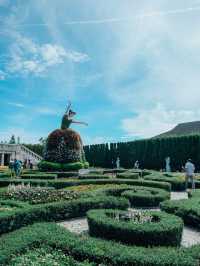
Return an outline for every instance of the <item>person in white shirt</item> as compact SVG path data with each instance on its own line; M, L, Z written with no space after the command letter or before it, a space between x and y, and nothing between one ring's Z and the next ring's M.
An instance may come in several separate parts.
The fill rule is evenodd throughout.
M185 183L186 181L185 186L186 190L188 189L188 185L189 179L192 183L192 189L195 189L195 184L194 175L195 169L195 165L193 164L191 159L188 159L185 165L185 173L186 179Z

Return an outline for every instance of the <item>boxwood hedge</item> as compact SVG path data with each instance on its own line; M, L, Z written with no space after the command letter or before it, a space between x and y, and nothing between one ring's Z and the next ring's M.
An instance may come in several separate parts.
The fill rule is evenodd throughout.
M177 200L166 201L161 203L161 209L169 213L173 213L178 216L182 218L187 225L190 225L195 227L200 228L200 202L198 196L196 199L195 197L191 199Z
M134 180L114 179L97 179L77 180L67 180L63 181L59 180L39 180L29 179L31 180L23 179L12 179L8 178L10 179L0 179L0 187L5 187L9 185L10 184L18 184L25 183L25 184L29 183L33 186L49 186L54 187L58 189L61 189L67 187L81 185L90 185L94 184L99 185L114 184L118 185L121 184L137 186L153 187L158 188L164 189L168 191L172 190L171 189L171 185L168 183L164 182L160 182L148 180L142 180L144 179L138 180Z
M133 189L125 191L121 194L121 196L127 198L132 206L137 207L155 207L159 206L160 202L170 199L170 193L162 189L155 188L139 187L134 187Z
M33 206L29 205L21 209L17 209L13 211L8 211L0 212L0 234L15 230L23 226L31 224L35 222L44 221L55 221L64 220L70 218L80 217L85 215L88 210L95 208L113 208L126 209L129 205L128 201L124 198L118 199L114 197L109 197L105 198L99 197L94 198L81 198L76 200L68 201L64 201Z
M198 266L200 257L200 246L198 245L191 248L185 248L157 247L151 248L128 246L110 241L88 237L80 237L53 223L36 223L36 224L22 228L11 233L3 235L0 239L0 265L5 266L9 265L10 260L13 255L19 256L19 255L24 253L27 249L36 248L42 246L49 246L60 250L67 254L73 256L76 260L83 261L87 259L91 262L95 262L97 265L101 264L116 266L122 265L131 266Z
M21 177L23 179L56 179L57 177L57 175L55 174L22 174Z
M88 175L84 174L85 175L79 175L79 177L77 178L86 180L89 179L110 179L111 177L107 175L95 174L86 174Z
M171 189L174 191L184 191L185 189L185 180L180 178L181 177L174 177L176 176L168 177L161 174L155 173L150 174L152 175L148 175L144 177L145 180L149 180L161 182L167 182L171 184Z
M183 223L182 219L174 215L169 214L162 212L145 212L145 216L149 216L152 217L152 222L146 222L148 221L140 222L136 222L132 220L122 220L118 217L122 216L126 217L127 213L128 212L116 210L92 210L87 213L87 217L89 228L89 232L91 236L98 237L102 237L106 239L110 239L120 241L120 242L130 244L142 246L176 246L180 245L182 235L183 227ZM142 214L136 213L137 217Z
M116 175L116 178L125 179L139 179L139 173L132 173L127 172L123 173L120 173Z

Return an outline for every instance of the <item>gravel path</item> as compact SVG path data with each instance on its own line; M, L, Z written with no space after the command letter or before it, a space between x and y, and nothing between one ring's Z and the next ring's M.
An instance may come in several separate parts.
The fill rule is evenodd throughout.
M81 234L79 233L87 232L88 230L88 225L87 220L85 217L81 217L83 218L72 219L58 223L60 225L64 227L68 230L74 233ZM184 226L183 234L182 239L181 245L185 247L189 247L195 244L200 244L200 231L197 230L193 228L186 226ZM183 192L172 192L171 195L171 199L174 200L187 199L188 197L187 193ZM157 208L152 208L154 209L147 209L150 210L154 210L158 211L161 209ZM138 209L141 210L148 210L146 209Z

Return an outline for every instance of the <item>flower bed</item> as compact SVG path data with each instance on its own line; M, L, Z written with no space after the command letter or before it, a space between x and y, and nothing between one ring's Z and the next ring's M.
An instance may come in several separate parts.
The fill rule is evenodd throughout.
M9 185L8 190L2 193L1 193L0 197L4 199L10 199L28 202L31 204L38 204L47 203L64 200L66 201L75 199L79 197L79 194L75 192L64 190L57 190L53 188L47 187L31 187L28 183L28 185L21 184L23 185L16 185L18 186L13 185Z
M95 265L109 265L116 266L120 265L133 266L197 266L200 258L200 245L190 248L185 248L157 247L149 248L123 245L115 242L87 237L80 237L55 224L47 223L34 224L34 225L22 228L14 232L2 236L0 240L0 265L5 266L9 265L10 259L14 256L20 256L28 249L38 248L42 246L51 247L61 250L63 252L72 256L77 260L81 261L88 260L95 263Z
M133 218L121 219L117 218L120 216L128 217L128 212L126 212L115 210L92 210L87 213L88 224L89 226L89 232L91 236L100 237L107 239L111 239L119 241L124 243L136 245L141 246L176 246L180 245L181 237L182 237L183 223L181 219L177 216L164 213L160 212L155 212L137 213L133 214ZM138 219L134 218L134 216L138 216Z
M164 190L156 188L137 187L133 187L131 190L124 191L122 194L121 192L121 196L127 198L130 202L131 206L138 207L155 207L159 206L160 202L170 199L170 193Z

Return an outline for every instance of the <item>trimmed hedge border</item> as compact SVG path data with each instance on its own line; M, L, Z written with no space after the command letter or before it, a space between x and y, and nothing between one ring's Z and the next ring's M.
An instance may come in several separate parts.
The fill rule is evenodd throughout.
M35 222L48 221L58 221L67 219L72 218L84 216L88 210L95 208L113 208L126 209L129 205L128 201L124 198L118 199L114 197L109 197L105 198L99 197L94 198L81 198L77 200L56 202L57 203L50 203L41 205L33 206L30 205L19 210L9 211L0 213L0 234L6 233L17 229L24 226L31 224Z
M21 177L23 179L55 179L57 178L57 174L22 174Z
M166 200L170 199L170 193L162 189L154 188L138 187L133 188L133 189L125 191L121 194L121 196L127 198L132 206L137 207L157 207L161 204L160 203Z
M79 175L78 179L84 180L91 179L111 179L111 177L107 175L95 174L88 174L86 175Z
M126 173L120 173L116 175L116 178L125 179L139 179L139 173L130 173L124 172Z
M31 180L23 179L5 179L7 178L0 180L0 187L5 187L9 185L10 184L18 184L25 183L25 184L29 183L34 186L39 186L37 185L44 186L48 186L53 187L57 189L61 189L63 188L72 186L96 184L99 185L114 184L119 185L123 184L126 185L139 186L152 187L164 189L168 191L172 190L171 189L171 185L170 184L166 182L162 182L142 180L134 180L114 179L95 179L97 180L92 179L84 180L72 180L74 181L68 180L64 181L54 180L37 180L29 179Z
M197 198L193 197L195 198L180 200L173 200L162 202L160 205L162 210L169 213L172 213L180 217L184 220L185 224L195 227L199 229L200 227L200 203L199 198Z
M96 191L94 191L88 192L88 195L95 195L104 197L106 196L123 197L127 198L130 202L131 206L136 207L158 207L160 203L160 202L170 199L170 192L163 189L148 187L138 186L124 185L120 185L122 186L118 186L109 188L101 188Z
M146 215L151 215L156 221L151 223L145 222L141 224L128 221L120 221L108 216L111 215L126 215L127 212L123 211L113 210L102 210L92 210L87 212L87 217L89 228L89 234L94 237L102 237L106 239L119 241L123 243L135 245L140 246L179 246L181 241L183 228L183 223L182 219L174 215L169 214L162 212L145 212Z
M127 169L120 168L120 169L115 168L113 169L105 169L103 170L103 174L108 174L108 173L112 174L123 173L127 171Z
M128 246L114 242L87 237L80 237L53 223L36 223L36 224L22 228L14 232L5 235L0 238L0 265L5 266L9 265L9 261L13 255L18 255L23 254L26 250L39 247L45 245L58 249L80 261L88 260L97 264L101 264L116 266L122 265L131 266L198 266L200 257L200 244L191 248L175 248L157 247L151 248Z
M168 177L160 174L160 175L153 173L150 175L148 175L144 177L145 180L149 180L161 182L167 182L171 184L171 187L172 191L184 191L185 189L185 181L177 177L171 176L173 177Z

